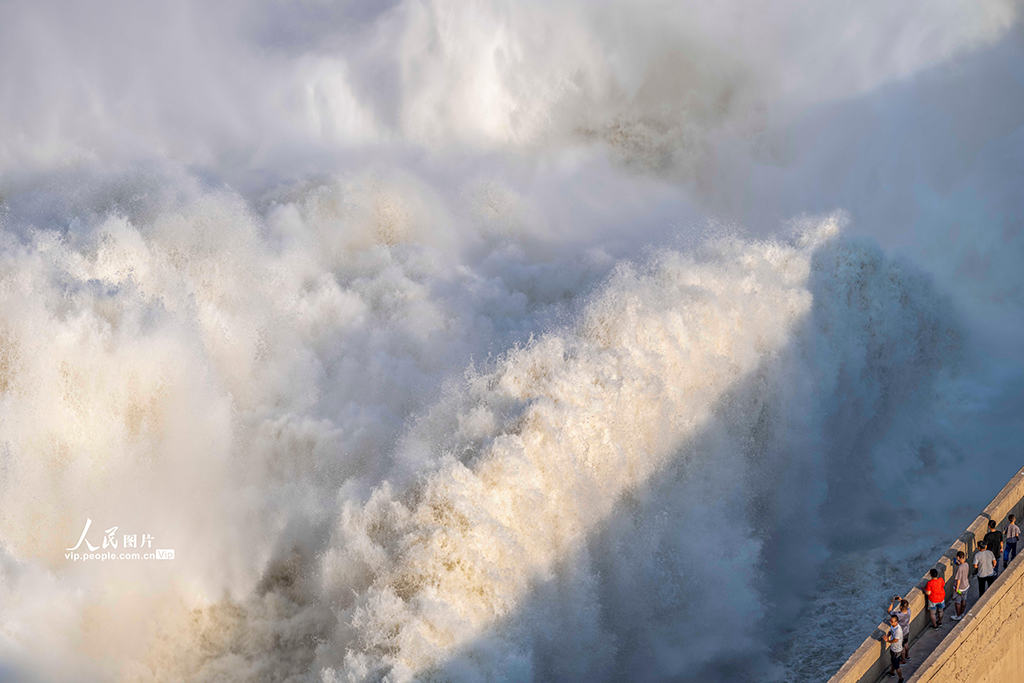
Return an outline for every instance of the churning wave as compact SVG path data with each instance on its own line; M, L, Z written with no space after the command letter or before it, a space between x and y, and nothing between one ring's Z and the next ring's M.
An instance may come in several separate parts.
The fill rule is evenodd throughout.
M1019 465L1024 238L1018 156L1024 141L1024 61L1017 4L1006 0L892 7L890 2L755 4L430 1L76 4L43 0L0 4L0 678L30 681L679 681L809 681L826 679L878 619L873 603L908 584ZM82 560L72 554L111 543L174 558Z
M422 247L380 244L338 252L328 268L312 246L275 249L220 203L201 203L196 216L159 221L144 232L111 218L81 250L50 234L7 253L4 398L19 439L9 439L5 458L8 510L6 537L14 548L32 548L42 529L72 543L85 516L159 528L180 551L172 574L110 563L64 578L6 556L16 578L5 586L8 613L74 639L77 630L100 648L123 647L124 612L161 614L130 659L110 671L146 680L267 679L319 675L324 680L656 680L731 661L752 661L757 672L770 660L760 630L774 627L772 603L815 575L810 547L825 533L817 508L827 501L849 514L870 491L857 441L887 425L903 401L914 400L958 360L963 337L947 300L920 274L866 242L841 236L840 217L825 219L786 242L713 238L696 252L660 251L641 265L619 264L569 318L453 378L430 368L495 315L490 289L442 299L450 274ZM63 545L36 551L52 569L64 562ZM75 614L41 616L39 600ZM235 598L208 592L217 585L234 586ZM230 220L230 231L196 230ZM48 587L43 593L24 588L37 580ZM33 334L49 342L33 350Z

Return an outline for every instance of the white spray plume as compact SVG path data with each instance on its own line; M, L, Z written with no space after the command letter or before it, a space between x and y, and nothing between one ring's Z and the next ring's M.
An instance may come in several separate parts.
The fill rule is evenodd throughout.
M15 2L0 3L0 678L48 681L822 680L878 617L855 608L902 589L1018 466L1024 293L1019 157L1024 145L1024 59L1017 3L1005 0L916 4L423 1ZM93 544L106 533L151 535L175 560L69 561L87 519ZM809 648L790 636L797 619L821 635ZM840 584L857 599L831 600Z

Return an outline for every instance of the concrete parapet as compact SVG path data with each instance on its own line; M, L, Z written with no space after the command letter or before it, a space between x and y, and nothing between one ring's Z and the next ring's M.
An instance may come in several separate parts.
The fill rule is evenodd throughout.
M946 581L946 597L948 601L953 591L952 576L957 552L964 551L972 564L978 541L984 539L989 519L995 519L1001 529L1012 512L1020 520L1024 511L1024 469L1021 469L958 539L937 561L933 566ZM875 683L889 668L888 647L881 639L888 630L888 623L882 622L831 679L829 683ZM923 590L931 575L927 571L911 591L904 596L910 603L913 618L910 627L911 645L929 623ZM999 579L972 610L976 619L986 603L990 605L989 592L1004 593L1006 585L1011 585L1014 575L1022 577L1020 586L1024 586L1024 574L1020 571L1023 560L1015 563L1006 577ZM929 670L927 661L911 680L930 681L957 681L961 678L921 678ZM1024 648L1023 637L1020 632L1007 645L1016 642ZM1016 654L1018 664L1024 656L1024 649L1017 649ZM1024 600L1024 594L1014 599L1018 607ZM966 624L966 620L953 631L958 634L965 630L959 627ZM944 641L939 650L946 650Z
M916 674L910 679L911 683L950 683L955 682L986 683L993 680L1002 683L1020 680L1024 672L1024 561L1015 561L1000 577L972 608L949 636L945 638L924 662Z

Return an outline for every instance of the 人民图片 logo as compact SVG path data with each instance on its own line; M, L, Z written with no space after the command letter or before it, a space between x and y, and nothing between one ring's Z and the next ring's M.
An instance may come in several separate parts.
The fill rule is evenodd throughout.
M88 517L78 541L73 547L66 548L65 559L73 561L97 560L101 561L114 560L174 559L175 549L153 549L154 536L150 534L121 534L119 539L117 535L118 525L105 530L100 545L95 545L89 541L88 534L93 521ZM87 552L77 552L84 543ZM139 552L126 552L129 548ZM147 548L149 552L141 552ZM121 552L116 552L120 546Z

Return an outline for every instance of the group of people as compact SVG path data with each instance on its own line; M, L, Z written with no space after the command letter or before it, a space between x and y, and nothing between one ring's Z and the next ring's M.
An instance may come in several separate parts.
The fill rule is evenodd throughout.
M983 540L978 542L978 551L974 555L973 566L978 577L979 598L996 578L999 570L998 564L1001 555L1004 569L1017 556L1017 546L1021 532L1016 523L1015 515L1010 514L1004 531L997 530L995 520L989 520L988 530ZM904 681L900 665L910 659L909 631L911 616L909 601L897 594L887 608L890 629L884 641L889 644L891 666L888 676L893 677L899 676L899 683ZM937 569L933 568L924 590L931 626L937 629L942 625L946 594L946 583L939 575ZM966 610L967 592L969 587L970 569L964 550L957 553L952 600L956 613L950 617L953 621L961 621Z

